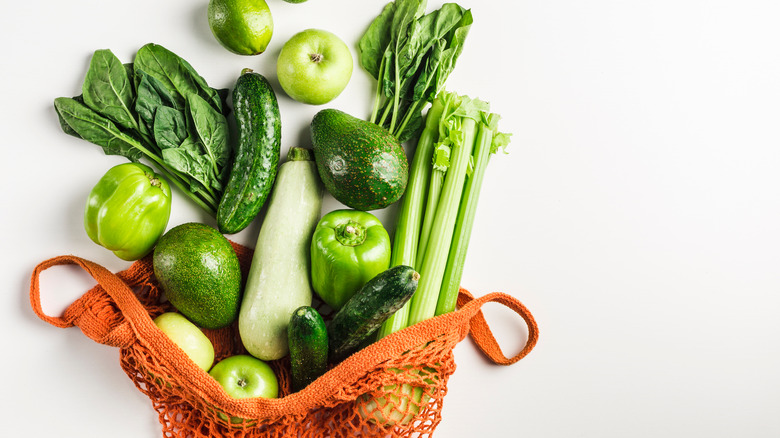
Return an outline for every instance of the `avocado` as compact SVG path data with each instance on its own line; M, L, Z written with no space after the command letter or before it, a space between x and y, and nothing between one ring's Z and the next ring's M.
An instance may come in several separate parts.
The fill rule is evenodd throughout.
M158 241L153 254L153 267L154 273L168 300L177 310L199 327L213 329L228 326L236 319L239 311L241 297L242 275L238 258L229 241L213 227L198 223L184 223L169 230Z
M315 114L310 127L316 165L324 185L334 198L348 207L365 211L385 208L399 199L404 193L408 178L408 162L403 148L398 140L383 127L355 117L335 109L324 109Z

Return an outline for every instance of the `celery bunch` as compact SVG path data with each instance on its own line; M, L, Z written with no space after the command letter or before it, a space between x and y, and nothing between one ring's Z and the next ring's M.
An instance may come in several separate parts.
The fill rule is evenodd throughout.
M509 134L497 132L499 116L491 113L487 102L443 90L435 99L426 117L425 126L420 136L413 159L409 179L396 226L391 265L403 264L414 267L421 275L416 293L407 305L393 315L380 329L379 338L434 316L454 310L483 178L490 158L499 148L505 149L509 142Z

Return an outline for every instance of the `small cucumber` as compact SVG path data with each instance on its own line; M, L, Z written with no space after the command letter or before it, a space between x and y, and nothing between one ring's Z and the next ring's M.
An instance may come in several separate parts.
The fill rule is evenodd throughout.
M398 265L385 270L371 279L336 313L328 326L329 360L334 363L339 362L358 350L366 339L379 328L381 324L408 301L415 292L420 276L413 268L403 265Z
M325 373L327 369L328 351L328 341L326 324L318 311L310 306L301 306L292 314L288 327L288 338L291 369L292 387L295 392L304 388L318 377Z
M280 114L276 96L270 84L265 77L248 69L244 69L237 80L233 93L234 115L239 136L237 148L229 177L217 210L217 221L219 230L224 234L233 234L245 229L257 215L268 197L275 179L280 158L281 130Z

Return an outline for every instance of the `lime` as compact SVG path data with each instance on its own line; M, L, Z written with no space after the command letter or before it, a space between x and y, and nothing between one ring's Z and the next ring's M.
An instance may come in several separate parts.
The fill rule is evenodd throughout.
M223 47L234 53L242 55L256 55L265 51L271 39L273 32L273 21L271 12L265 0L210 0L208 7L208 17L209 25L215 37Z
M306 0L284 0L285 2L290 3L302 3L308 1Z

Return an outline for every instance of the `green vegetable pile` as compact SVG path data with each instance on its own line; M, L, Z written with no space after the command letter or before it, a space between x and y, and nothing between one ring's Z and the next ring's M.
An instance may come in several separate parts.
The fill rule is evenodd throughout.
M248 68L242 71L232 92L233 113L226 104L228 91L211 88L187 61L157 43L139 48L132 63L124 64L109 50L94 51L79 96L54 99L62 131L102 147L106 154L124 156L132 162L111 169L91 193L85 214L85 228L90 238L127 260L135 260L153 251L154 272L169 301L187 319L161 318L158 324L173 340L190 332L236 325L246 354L230 361L274 361L289 356L294 390L302 389L327 370L370 342L416 323L454 310L483 181L491 157L509 144L510 135L498 131L499 118L487 102L445 89L445 83L461 53L473 20L470 10L450 2L427 14L425 0L395 0L387 4L359 40L360 63L377 83L368 121L331 108L317 112L310 125L312 148L291 147L284 162L280 161L281 117L275 93L268 79ZM179 225L164 233L170 213L170 190L167 180L214 218L218 227L193 223ZM238 258L224 234L237 233L253 221L265 203L267 208L257 238L248 274L242 279ZM387 207L401 199L393 241L380 220L368 211ZM208 371L214 358L214 347L201 339L188 350L206 354L201 367ZM268 392L249 393L232 388L237 396L277 396L274 373L261 362L269 381ZM347 207L322 216L323 194L327 191ZM218 381L239 365L217 364L211 372ZM315 295L330 309L327 323L311 302ZM404 389L418 403L425 404L420 387ZM415 143L411 168L401 143ZM230 141L228 118L233 117L239 137ZM161 175L141 163L142 159L150 163Z

